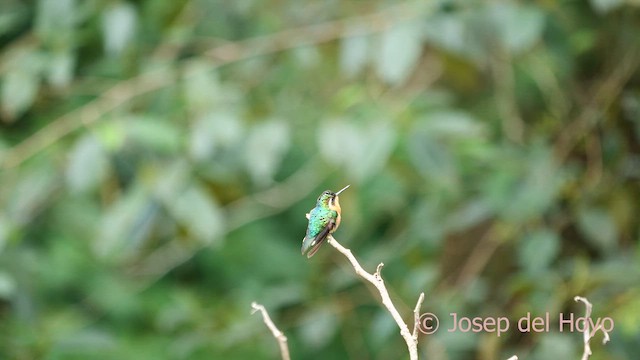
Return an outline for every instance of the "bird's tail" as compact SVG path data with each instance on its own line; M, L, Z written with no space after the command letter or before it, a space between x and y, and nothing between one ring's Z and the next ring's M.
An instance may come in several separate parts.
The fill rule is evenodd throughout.
M303 239L301 251L304 256L305 252L308 258L312 257L319 249L322 244L326 238L326 235L322 237L318 236L314 237L309 237L307 236Z

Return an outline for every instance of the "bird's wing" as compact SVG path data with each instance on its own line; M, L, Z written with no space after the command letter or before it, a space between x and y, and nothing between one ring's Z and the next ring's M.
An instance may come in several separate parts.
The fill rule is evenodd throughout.
M326 226L312 239L305 238L303 241L303 254L305 247L310 248L307 253L307 257L310 258L316 253L335 225L335 218L330 218ZM312 241L306 247L305 245L310 240Z

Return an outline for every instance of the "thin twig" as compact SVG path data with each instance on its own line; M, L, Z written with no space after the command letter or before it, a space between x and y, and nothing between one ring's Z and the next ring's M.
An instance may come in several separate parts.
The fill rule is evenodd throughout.
M414 310L414 326L412 334L413 337L415 342L417 343L418 339L418 332L420 320L420 309L424 300L424 292L422 292L419 297L415 307Z
M592 309L592 305L585 297L576 296L573 300L577 302L579 301L584 303L586 308L585 313L584 320L585 328L583 334L584 347L583 354L581 360L587 360L592 354L590 346L590 341L598 330L601 330L604 335L603 344L605 344L610 341L609 333L603 329L602 323L597 324L594 329L590 331L589 327Z
M382 262L378 265L375 273L371 274L364 270L351 251L351 250L344 247L334 238L330 235L328 238L328 242L348 259L357 274L375 286L378 290L380 294L382 303L390 313L400 329L400 332L407 345L409 352L410 360L418 360L417 345L417 337L414 337L391 300L381 275L381 270L384 265ZM421 300L424 300L422 295L418 302L421 306ZM415 331L415 323L414 325L414 333ZM417 304L416 308L420 307Z
M290 356L286 337L275 325L271 319L267 311L264 306L253 301L251 305L252 309L252 315L258 311L262 312L263 320L266 325L270 330L277 341L280 347L281 355L283 360L290 360Z

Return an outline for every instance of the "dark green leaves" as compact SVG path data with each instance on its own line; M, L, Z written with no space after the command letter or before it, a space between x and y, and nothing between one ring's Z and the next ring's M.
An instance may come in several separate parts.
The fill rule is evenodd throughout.
M578 224L582 233L585 235L587 240L597 249L606 253L610 252L615 248L618 235L616 225L612 216L607 210L599 208L592 208L588 209L582 209L578 214Z
M589 297L598 316L613 316L617 322L611 345L594 347L594 358L634 358L640 293L636 290L640 207L640 114L638 10L629 0L598 0L565 2L465 1L392 2L379 0L298 4L290 1L2 0L0 8L0 329L0 359L245 359L277 357L277 345L258 317L248 315L251 301L265 303L277 325L288 337L293 359L351 358L396 359L407 353L395 323L343 258L327 245L310 261L299 254L308 212L322 190L352 185L341 197L342 224L335 235L370 272L384 261L382 274L402 317L409 320L419 292L427 293L423 309L440 315L509 316L556 314L572 307L575 294ZM549 334L509 334L498 338L481 334L440 332L420 341L421 357L506 359L516 354L535 359L577 358L581 339L552 330Z
M545 271L558 254L560 247L560 240L556 234L548 230L539 230L524 237L519 247L519 263L525 268L527 272L534 274Z

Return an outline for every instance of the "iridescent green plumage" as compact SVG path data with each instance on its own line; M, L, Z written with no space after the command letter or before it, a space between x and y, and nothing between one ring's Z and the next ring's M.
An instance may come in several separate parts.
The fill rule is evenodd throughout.
M338 195L348 187L349 185L336 193L327 190L323 192L317 200L316 205L307 215L309 222L305 238L304 237L301 250L303 255L306 253L309 258L315 254L326 238L338 228L341 218L341 212Z

